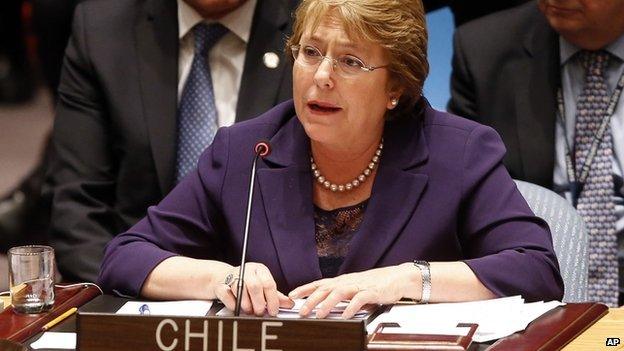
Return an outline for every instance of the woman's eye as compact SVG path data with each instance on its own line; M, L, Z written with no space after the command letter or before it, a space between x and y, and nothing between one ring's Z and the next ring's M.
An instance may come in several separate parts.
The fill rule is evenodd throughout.
M363 66L361 61L358 59L354 57L348 56L344 56L341 61L346 65L350 67L361 67Z
M304 55L307 56L311 57L320 56L319 52L315 48L309 47L304 47L303 50Z

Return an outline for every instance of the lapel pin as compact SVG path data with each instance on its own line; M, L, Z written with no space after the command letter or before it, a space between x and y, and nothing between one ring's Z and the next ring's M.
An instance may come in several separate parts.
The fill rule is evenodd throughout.
M263 56L263 62L266 67L272 69L274 69L278 67L280 59L278 55L274 52L266 52Z

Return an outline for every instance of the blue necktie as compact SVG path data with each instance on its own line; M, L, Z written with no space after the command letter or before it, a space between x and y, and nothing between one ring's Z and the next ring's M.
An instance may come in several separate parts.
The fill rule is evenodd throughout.
M194 55L190 72L184 86L178 110L178 131L176 173L175 180L177 184L188 172L195 168L199 157L205 148L209 146L213 139L218 127L214 94L208 57L208 53L211 48L228 30L222 25L217 23L208 25L204 23L200 23L193 28L194 39Z

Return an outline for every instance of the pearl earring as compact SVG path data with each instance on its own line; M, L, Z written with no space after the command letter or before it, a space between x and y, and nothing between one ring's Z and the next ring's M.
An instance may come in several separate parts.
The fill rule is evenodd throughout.
M396 107L398 103L398 100L395 98L394 97L391 101L391 105L394 107Z

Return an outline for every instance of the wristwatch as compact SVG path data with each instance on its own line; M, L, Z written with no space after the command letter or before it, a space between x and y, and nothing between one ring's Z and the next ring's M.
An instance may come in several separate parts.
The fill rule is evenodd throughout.
M431 292L431 282L430 263L426 261L420 260L414 260L413 262L415 266L419 268L421 272L422 289L421 298L417 303L425 304L429 303Z

